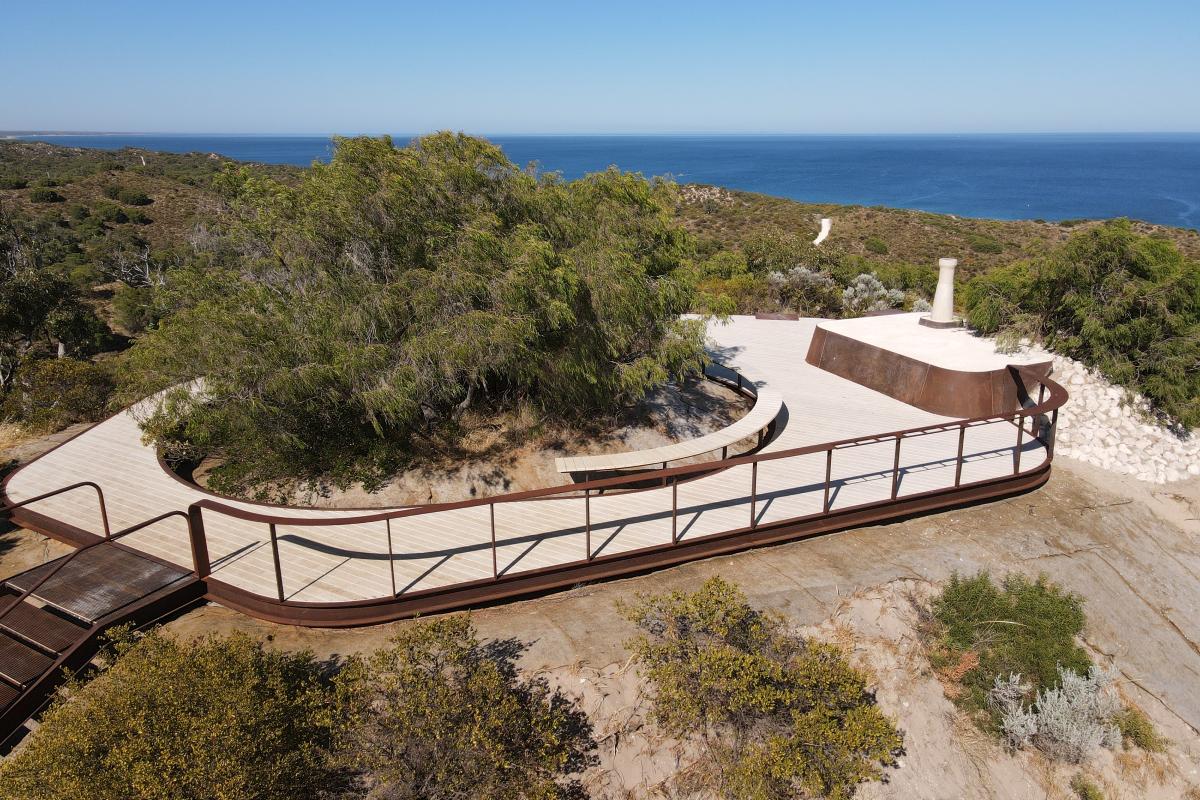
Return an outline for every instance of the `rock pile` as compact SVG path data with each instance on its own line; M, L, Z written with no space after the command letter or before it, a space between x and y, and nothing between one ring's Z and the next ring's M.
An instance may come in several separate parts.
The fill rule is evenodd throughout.
M1111 471L1132 475L1141 480L1160 484L1200 475L1200 430L1180 433L1158 423L1147 413L1148 405L1144 399L1108 382L1102 376L1071 359L1054 356L1052 377L1070 392L1070 401L1060 410L1055 455L1081 460Z

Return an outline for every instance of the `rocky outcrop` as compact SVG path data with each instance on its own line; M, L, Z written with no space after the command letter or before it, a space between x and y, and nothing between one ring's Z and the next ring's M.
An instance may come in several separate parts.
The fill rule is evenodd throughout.
M1111 471L1132 475L1141 480L1161 484L1200 475L1200 430L1179 431L1164 425L1154 418L1145 399L1110 383L1096 372L1071 359L1055 356L1052 377L1066 388L1072 397L1060 412L1055 455L1080 460Z

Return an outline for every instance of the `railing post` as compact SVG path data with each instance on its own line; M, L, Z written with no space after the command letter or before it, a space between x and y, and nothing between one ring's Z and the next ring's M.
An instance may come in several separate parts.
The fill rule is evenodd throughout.
M106 504L103 491L98 484L94 484L97 493L105 539L111 541L111 530L106 508Z
M677 544L678 538L677 513L678 500L677 498L678 476L674 476L672 480L672 524L671 541L673 545Z
M740 394L743 389L743 378L740 372L737 372L737 387Z
M211 574L211 567L202 515L202 510L198 504L191 504L187 510L189 538L195 575L199 579L203 579Z
M586 549L585 559L590 561L592 556L591 543L590 505L590 488L585 490L585 551Z
M895 439L895 450L891 491L891 499L896 499L898 493L899 473L899 466L901 445L902 435L898 434Z
M961 480L965 439L966 423L960 423L957 450L955 478L954 486L957 488L961 485Z
M750 511L750 525L751 529L756 528L756 491L757 473L758 461L752 462L751 488Z
M493 578L498 579L497 549L496 546L495 509L495 501L489 503L491 536L491 544L493 571Z
M394 566L394 560L392 536L390 518L385 520L387 536L387 549L389 561L392 595L396 597L397 593Z
M1023 425L1023 419L1024 415L1018 412L1016 416L1017 426L1017 433L1016 446L1014 452L1014 463L1013 474L1016 475L1020 473L1021 450L1023 439L1024 430Z
M274 567L277 586L278 599L282 602L285 598L278 545L276 527L275 523L269 523L270 538L274 562Z
M827 455L826 462L826 468L824 488L823 513L828 513L830 510L830 494L831 472L833 448L831 448L825 451Z
M1052 411L1049 434L1049 442L1047 455L1048 460L1053 458L1054 448L1056 440L1056 436L1058 413L1058 409L1056 408Z

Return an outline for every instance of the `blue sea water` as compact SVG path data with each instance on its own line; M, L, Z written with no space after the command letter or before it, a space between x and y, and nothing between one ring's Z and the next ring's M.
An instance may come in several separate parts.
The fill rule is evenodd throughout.
M491 136L516 163L537 162L541 168L574 178L612 165L650 175L670 175L682 182L707 183L812 202L893 206L974 217L1053 220L1126 216L1167 225L1200 228L1200 134L1035 134L1026 135L753 135ZM134 134L23 136L71 146L115 149L130 146L174 152L213 152L241 160L302 165L331 158L332 140L316 136Z

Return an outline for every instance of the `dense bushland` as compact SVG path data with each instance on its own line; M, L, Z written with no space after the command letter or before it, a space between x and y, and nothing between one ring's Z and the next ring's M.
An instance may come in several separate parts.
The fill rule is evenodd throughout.
M759 800L805 796L849 798L860 782L881 779L884 767L893 766L902 751L903 737L876 705L865 675L851 666L837 647L797 637L777 614L752 608L738 587L713 577L696 592L646 596L623 611L642 631L631 644L642 674L653 687L653 719L669 734L697 745L701 756L679 776L684 789L704 796Z
M446 800L471 797L522 800L551 800L581 796L577 774L592 763L594 746L587 717L542 680L520 676L513 661L523 645L516 641L481 643L465 615L406 627L386 649L343 661L318 662L308 653L276 652L242 634L183 641L155 632L139 637L120 633L104 670L89 683L69 683L24 746L0 765L0 798L7 800L294 800L298 798L391 798L395 800Z
M145 430L171 456L217 455L225 461L211 477L213 485L236 492L277 482L381 483L404 464L410 439L470 404L507 405L524 398L561 417L619 406L703 365L703 323L678 316L692 307L692 287L683 266L688 252L687 236L672 218L672 186L612 170L571 182L521 171L485 140L438 133L397 149L389 139L340 140L331 164L314 166L294 186L241 170L226 175L225 186L238 214L236 259L175 271L165 290L174 311L137 342L125 364L130 399L174 386L145 421ZM183 385L203 377L203 392Z
M1020 261L973 278L967 285L963 300L969 322L984 333L998 333L1010 339L1030 338L1042 341L1048 348L1098 369L1107 379L1144 395L1160 411L1189 428L1200 426L1200 262L1185 257L1170 241L1136 234L1128 221L1117 221L1076 234L1065 244L1031 260Z

